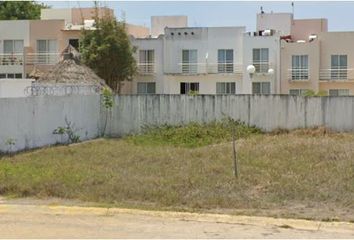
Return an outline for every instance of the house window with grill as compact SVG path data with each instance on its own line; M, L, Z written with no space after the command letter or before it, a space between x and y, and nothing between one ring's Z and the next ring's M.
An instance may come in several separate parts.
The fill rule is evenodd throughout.
M155 59L154 54L154 50L140 50L139 53L139 69L140 73L145 74L150 74L154 73L154 63Z
M291 79L294 80L306 80L309 78L308 69L308 55L294 55L292 56L292 60Z
M138 82L137 85L137 93L140 94L155 94L156 92L156 83L154 82Z
M349 94L349 89L330 89L329 92L329 96L348 96Z
M22 77L22 73L15 73L15 78L17 79L21 79Z
M184 94L199 93L199 83L197 82L181 82L180 85L180 94Z
M305 93L309 90L307 89L290 89L289 92L290 95L302 96L306 94Z
M217 83L216 84L216 94L234 94L236 93L235 86L235 82L219 82Z
M0 64L5 65L23 65L23 48L24 50L23 40L4 40L3 42L4 46L3 50L4 56L0 58L1 59L1 63Z
M270 82L253 82L252 85L252 93L255 94L270 94Z
M57 51L58 53L57 46L57 40L51 40L45 39L47 40L37 40L37 58L35 62L41 64L56 64L58 60L58 58Z
M256 48L254 49L253 50L253 64L256 70L256 73L267 73L269 68L269 49L267 48Z
M218 72L221 73L233 73L234 63L233 49L219 49L218 52Z
M341 80L347 79L347 55L331 55L331 79L336 80Z
M193 49L191 50L182 50L182 73L191 74L196 74L198 70L197 59L197 50Z
M22 77L22 73L4 73L0 74L0 79L5 79L3 78L12 79L16 79L14 78L19 79L23 78Z

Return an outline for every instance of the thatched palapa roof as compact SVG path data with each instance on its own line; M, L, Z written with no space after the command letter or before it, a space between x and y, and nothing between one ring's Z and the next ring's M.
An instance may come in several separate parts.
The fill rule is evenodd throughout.
M86 85L86 84L91 85L100 85L104 86L105 84L104 80L100 78L89 68L81 64L77 64L74 59L66 59L61 61L52 68L49 72L44 74L38 79L37 83L48 84L55 84Z
M50 71L46 73L41 75L39 79L35 82L41 84L57 84L80 85L91 85L106 86L104 80L99 77L88 67L80 63L79 58L79 53L73 47L69 45L62 53L62 60L53 67Z

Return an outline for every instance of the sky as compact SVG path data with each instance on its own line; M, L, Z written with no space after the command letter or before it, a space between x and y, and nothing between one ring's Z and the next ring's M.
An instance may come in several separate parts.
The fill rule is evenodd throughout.
M292 12L291 2L281 1L277 2L269 1L264 2L254 1L225 2L219 1L136 1L101 1L100 4L114 9L116 16L121 19L124 15L127 22L132 24L143 25L150 28L150 17L161 15L188 15L188 26L193 27L237 26L246 26L247 31L254 31L256 23L256 14L260 12L261 5L265 12ZM328 23L329 31L354 31L354 2L342 2L338 1L326 2L294 1L294 13L295 19L302 18L328 18ZM93 1L44 1L44 3L55 8L86 7L93 7Z

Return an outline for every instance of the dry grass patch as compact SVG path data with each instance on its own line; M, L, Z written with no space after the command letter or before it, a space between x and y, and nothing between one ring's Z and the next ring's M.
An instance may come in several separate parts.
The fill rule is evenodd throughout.
M237 180L233 177L232 148L231 143L223 143L195 148L187 148L162 145L141 144L127 140L104 139L70 146L62 146L38 150L9 157L2 157L0 161L0 194L15 194L19 196L55 197L77 199L121 206L135 206L164 209L192 210L284 216L321 219L331 219L335 217L350 221L354 220L354 134L307 134L296 131L292 133L276 135L253 135L237 141L237 152L240 164L241 179Z

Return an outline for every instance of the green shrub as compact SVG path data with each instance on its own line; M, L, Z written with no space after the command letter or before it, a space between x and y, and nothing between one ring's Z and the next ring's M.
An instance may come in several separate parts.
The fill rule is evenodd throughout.
M236 131L236 138L244 138L249 136L252 134L258 134L262 132L259 129L254 127L250 127L239 121L235 121L230 119L225 119L218 122L216 121L203 124L194 122L186 125L170 126L172 125L152 126L147 126L143 127L142 134L127 137L127 140L139 145L168 145L192 148L225 142L232 140L232 127L235 127Z

